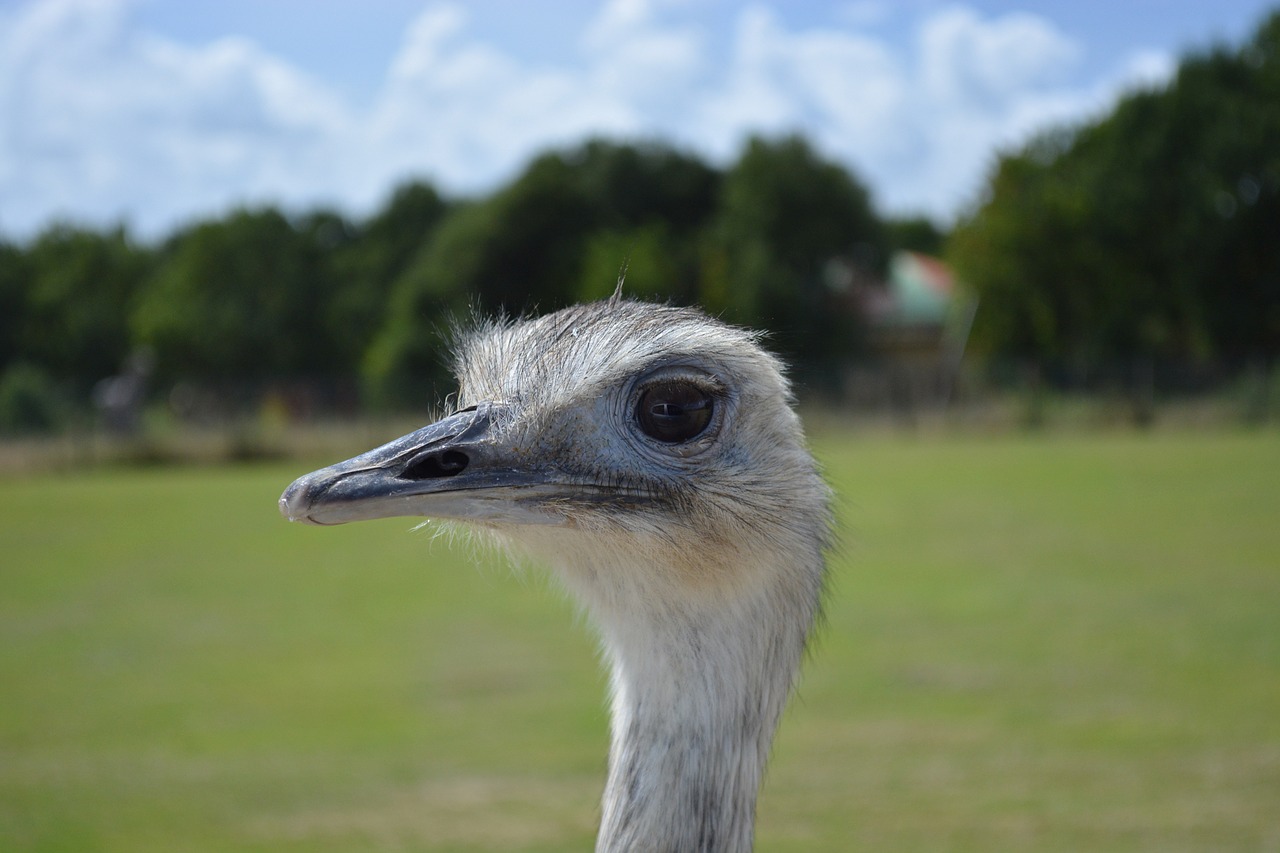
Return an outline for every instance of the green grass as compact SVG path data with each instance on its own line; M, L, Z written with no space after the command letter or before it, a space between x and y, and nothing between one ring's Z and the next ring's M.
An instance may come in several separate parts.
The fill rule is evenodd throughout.
M160 851L589 850L603 773L607 721L593 640L579 615L540 575L484 564L403 519L319 530L284 523L274 509L279 490L309 465L103 472L0 481L0 851ZM1280 436L1256 433L917 440L826 434L816 444L840 497L844 544L834 563L827 624L782 727L760 805L759 850L1280 851Z

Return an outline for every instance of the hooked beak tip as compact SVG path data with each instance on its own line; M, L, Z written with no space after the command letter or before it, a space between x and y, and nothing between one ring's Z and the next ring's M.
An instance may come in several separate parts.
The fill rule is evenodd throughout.
M309 524L319 524L308 515L311 507L311 495L307 476L295 481L287 488L278 501L279 510L283 516L292 522L299 522Z

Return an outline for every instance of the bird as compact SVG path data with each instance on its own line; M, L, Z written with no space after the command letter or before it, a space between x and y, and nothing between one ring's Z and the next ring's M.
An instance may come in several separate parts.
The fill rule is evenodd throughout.
M770 748L820 614L832 531L831 494L807 445L782 362L762 346L761 335L690 308L632 300L615 292L612 297L535 317L477 320L456 336L453 364L459 387L444 417L400 439L295 480L280 497L280 511L291 520L323 526L396 515L459 522L516 554L544 564L582 604L599 635L610 678L610 745L596 850L731 853L753 849L757 797Z

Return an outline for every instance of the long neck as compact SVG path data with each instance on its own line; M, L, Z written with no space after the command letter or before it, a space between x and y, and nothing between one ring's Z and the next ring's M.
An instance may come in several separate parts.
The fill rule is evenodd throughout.
M668 536L619 536L609 548L588 531L578 538L561 529L549 536L536 529L522 531L521 547L548 561L587 608L600 631L612 670L612 742L597 853L628 851L735 853L751 850L757 794L770 747L816 615L822 586L825 507L819 505L800 517L812 520L813 529L776 527L745 532L735 540L713 540L700 552L697 538L680 540L689 547L672 547Z
M749 851L752 846L756 798L770 746L802 653L807 621L797 629L780 624L775 607L762 600L756 606L711 613L667 612L656 619L651 613L605 631L613 669L612 742L597 851Z

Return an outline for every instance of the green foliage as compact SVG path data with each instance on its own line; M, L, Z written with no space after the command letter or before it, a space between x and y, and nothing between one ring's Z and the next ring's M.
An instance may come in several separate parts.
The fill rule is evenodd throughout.
M0 239L0 365L5 365L18 358L21 351L22 326L25 319L26 286L31 277L29 272L26 254L21 248Z
M388 406L419 405L438 396L430 390L449 384L441 356L450 327L476 309L484 313L551 310L573 302L585 292L611 291L628 252L620 251L611 262L602 256L610 234L626 234L631 228L654 234L678 224L694 229L714 205L715 174L695 159L658 146L640 147L593 141L571 151L549 153L538 158L510 185L487 199L454 208L393 286L384 326L365 357L364 371L372 400ZM634 239L623 236L614 245L621 249ZM584 269L601 278L585 282Z
M58 224L39 235L20 260L11 256L2 260L15 262L16 269L0 273L0 299L20 305L14 315L1 323L10 327L19 347L15 356L38 365L86 390L98 380L117 371L130 350L129 313L140 284L150 270L153 261L149 252L132 244L123 229L100 233ZM14 279L21 279L19 299L13 298Z
M160 370L167 375L214 381L255 379L284 375L318 375L341 369L337 348L326 334L324 308L336 285L325 264L325 256L314 234L299 233L279 211L267 209L257 211L239 210L222 221L198 225L170 240L160 267L141 296L133 320L137 339L154 347Z
M484 265L483 241L488 231L489 214L483 205L465 204L456 206L435 231L428 244L392 288L382 326L366 352L362 367L369 401L378 408L422 408L441 398L437 386L447 380L449 365L443 363L443 346L450 334L450 319L464 315L469 296L459 277L473 278Z
M620 278L624 278L623 291L631 298L687 304L696 302L699 282L697 243L677 237L664 222L654 223L623 231L601 230L591 236L583 250L583 267L576 299L581 302L608 298L614 291Z
M84 402L95 382L120 370L127 354L143 347L156 354L160 380L189 380L230 390L238 383L354 376L386 314L391 285L420 251L449 206L431 186L410 182L399 189L382 212L358 225L331 211L316 210L291 221L276 209L236 210L222 219L197 224L172 236L158 249L138 248L120 228L103 234L63 225L53 226L24 248L0 240L0 368L22 362L35 366Z
M389 407L419 406L436 396L431 389L446 378L442 344L452 327L472 306L490 314L499 310L522 311L569 302L578 274L581 248L594 217L588 200L574 180L573 169L562 155L550 154L539 158L510 186L487 200L459 207L443 221L429 243L394 285L384 327L365 361L365 373L372 399Z
M867 191L841 167L820 158L799 136L771 142L757 137L749 141L741 159L727 172L715 228L728 257L729 287L723 307L729 320L772 330L774 344L806 368L832 361L853 351L858 335L855 316L828 285L823 272L831 258L844 258L867 271L880 272L888 258L887 234L871 208Z
M714 214L721 175L700 160L659 144L630 145L593 140L566 155L575 182L596 209L597 225L603 228L623 228L663 222L675 233L695 233Z
M894 251L911 251L933 256L940 256L944 250L946 235L934 221L926 217L918 217L895 218L887 220L884 224L888 237L888 242Z
M19 435L51 432L65 424L68 408L64 395L51 375L46 370L28 363L18 362L10 365L0 376L0 435Z
M448 204L431 185L420 182L409 182L398 188L384 208L360 228L354 230L332 253L332 272L337 284L324 309L324 324L339 350L344 370L353 371L363 358L379 329L384 325L392 285L421 251L448 210Z
M883 265L889 245L864 189L840 166L820 159L799 137L751 141L737 164L722 176L694 158L659 145L623 145L599 141L539 157L509 186L489 198L453 209L394 286L385 324L365 358L365 375L374 398L392 406L429 399L449 384L439 358L449 327L471 312L551 310L579 300L610 295L625 267L628 295L699 304L736 322L773 330L775 345L810 368L851 352L858 338L855 313L828 286L823 271L834 256L876 271Z
M0 243L0 365L21 359L43 366L58 380L72 380L83 396L95 381L118 370L128 352L146 346L156 357L159 385L184 380L211 388L362 375L368 401L392 408L421 408L444 395L451 383L442 358L451 329L472 313L544 311L611 293L625 268L628 295L703 306L733 321L775 331L774 345L809 369L851 352L857 337L856 319L846 296L831 290L824 272L833 257L877 271L890 246L863 187L840 167L821 158L800 138L754 139L727 173L662 144L624 144L597 140L537 157L513 182L487 197L451 204L426 183L406 183L368 222L356 223L323 209L292 218L275 209L239 210L175 234L154 252L133 247L122 230L103 235L64 227L53 228L25 249Z
M1234 53L1221 49L1185 60L1169 88L1131 94L1107 117L1087 125L1043 135L1021 151L1003 156L993 175L985 202L955 230L949 253L964 278L982 297L974 337L993 351L1085 365L1134 356L1191 359L1218 357L1234 363L1280 356L1280 153L1280 12L1269 19L1250 43Z

